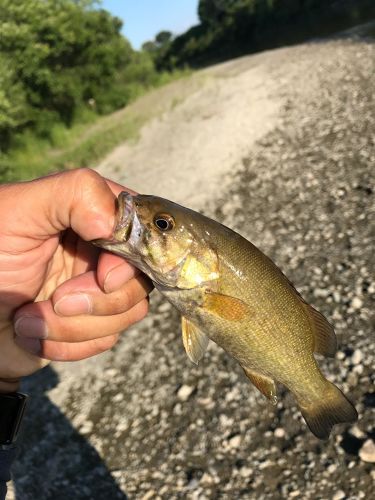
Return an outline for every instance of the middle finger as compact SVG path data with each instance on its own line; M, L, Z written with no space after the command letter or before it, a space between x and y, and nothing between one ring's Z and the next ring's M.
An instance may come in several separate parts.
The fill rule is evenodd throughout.
M151 282L145 275L141 274L131 279L118 289L110 293L106 293L98 287L94 272L89 272L84 275L71 279L67 290L67 284L64 284L64 292L60 289L54 293L52 300L56 314L63 316L72 316L84 314L88 314L96 316L109 316L122 313L130 309L147 296L151 291L153 287Z
M61 342L82 342L119 333L140 320L147 314L148 308L148 301L144 298L129 310L123 313L110 316L97 316L83 315L67 317L60 316L55 313L51 301L38 302L39 306L38 316L27 314L23 311L17 313L15 317L15 325L16 337L20 337L33 339L37 341L46 339ZM35 342L36 347L39 342Z

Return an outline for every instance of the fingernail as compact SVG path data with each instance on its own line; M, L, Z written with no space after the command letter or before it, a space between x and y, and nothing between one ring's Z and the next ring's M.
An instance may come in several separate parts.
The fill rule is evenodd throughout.
M39 338L43 339L47 338L48 334L47 326L44 320L41 318L29 316L20 316L16 321L14 327L16 334L21 337L34 338Z
M91 298L87 295L83 293L78 293L74 294L69 294L64 296L56 302L54 306L54 310L57 314L65 316L71 316L83 314L90 314L92 311L92 305Z
M36 355L41 353L41 343L39 339L22 337L17 337L16 335L15 340L15 342L18 346L27 351L31 353Z
M139 271L135 268L126 264L121 264L108 272L105 278L103 286L106 293L110 293L115 291L119 289L127 282L131 279L135 277Z

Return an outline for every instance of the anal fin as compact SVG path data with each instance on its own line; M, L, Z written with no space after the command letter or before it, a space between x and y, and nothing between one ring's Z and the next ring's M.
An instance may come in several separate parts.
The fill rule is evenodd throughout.
M205 333L203 332L191 322L182 315L182 334L183 344L185 348L187 354L190 360L197 364L203 356L207 347L209 339Z
M244 371L246 375L249 379L260 392L269 399L272 404L277 405L277 394L275 382L270 378L266 376L255 371L253 371L243 367Z
M305 303L303 303L309 316L310 320L314 333L314 352L320 354L330 357L334 357L335 353L337 349L337 343L336 336L334 330L332 326L321 313L316 310L311 306Z

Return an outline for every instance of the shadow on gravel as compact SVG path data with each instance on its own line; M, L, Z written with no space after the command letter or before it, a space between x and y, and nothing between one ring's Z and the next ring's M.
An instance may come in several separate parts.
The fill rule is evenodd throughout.
M18 458L13 469L13 478L15 490L15 499L26 500L35 500L35 495L38 491L38 498L45 500L52 499L57 500L71 498L75 500L93 498L126 500L127 496L120 489L96 450L85 438L80 435L61 411L51 402L46 393L58 384L58 376L51 367L46 367L35 375L26 379L21 390L31 395L24 421Z

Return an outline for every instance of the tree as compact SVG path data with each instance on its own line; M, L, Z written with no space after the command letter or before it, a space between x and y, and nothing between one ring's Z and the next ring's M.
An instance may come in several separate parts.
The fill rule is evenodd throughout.
M155 41L158 46L161 47L166 46L164 45L168 44L172 41L173 35L170 31L160 31L155 37Z
M17 93L19 105L23 101L24 112L27 116L27 123L32 125L43 135L48 135L52 121L62 120L67 126L71 124L78 110L91 99L98 103L97 110L101 112L100 103L103 93L110 92L112 79L117 72L131 61L133 52L129 42L120 34L122 22L103 10L95 10L96 2L92 0L19 0L15 2L11 0L0 0L0 54L6 62L8 76L0 81L0 89L2 97L2 108L6 107L7 83L13 78L18 82ZM25 119L8 120L8 136L11 129L18 130L26 124Z
M155 37L153 41L149 41L145 42L142 46L142 50L150 55L157 66L159 66L160 62L163 60L171 45L173 40L173 34L169 31L160 31Z

